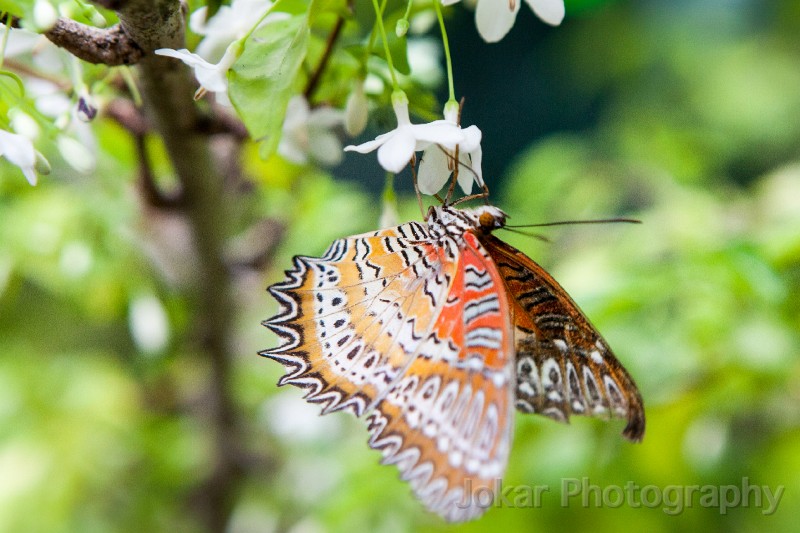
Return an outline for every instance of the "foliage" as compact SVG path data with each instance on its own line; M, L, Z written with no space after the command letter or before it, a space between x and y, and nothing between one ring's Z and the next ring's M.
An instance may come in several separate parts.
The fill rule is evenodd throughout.
M629 444L619 438L620 424L580 419L567 426L519 413L506 485L549 486L536 508L493 508L481 521L450 527L420 508L393 469L378 465L378 454L366 447L364 425L344 413L318 417L297 391L274 387L283 370L254 354L276 341L259 323L276 309L263 289L279 278L294 254L319 255L334 238L375 229L380 212L376 191L384 182L377 166L356 177L354 157L332 170L292 163L276 155L286 103L320 58L338 2L322 2L328 14L310 22L304 11L275 24L294 37L284 64L259 64L268 74L249 71L260 53L273 56L271 36L249 42L229 76L230 96L253 137L237 154L241 173L231 212L232 256L246 255L263 240L276 240L264 263L242 261L234 266L230 388L240 424L244 477L235 495L228 531L448 531L590 529L795 530L794 508L800 505L800 312L800 132L798 128L800 53L796 40L800 14L791 0L729 4L568 1L566 25L551 31L524 12L509 38L524 41L537 31L535 68L522 74L542 86L539 105L547 116L580 114L579 123L554 123L538 137L512 123L500 125L508 137L483 140L485 162L507 144L525 145L498 177L487 177L493 200L519 223L624 215L642 219L643 225L573 226L547 232L550 244L511 234L501 236L545 265L589 315L637 381L647 407L648 427L643 444ZM78 123L57 132L39 115L32 115L48 142L36 144L53 167L34 189L5 161L0 168L0 527L9 531L202 531L197 490L211 473L215 459L214 429L207 416L212 363L200 356L204 331L197 319L193 278L198 260L186 217L146 204L137 179L140 160L132 134L107 117L93 122L89 138ZM673 515L663 506L562 506L563 480L586 478L598 486L741 485L742 481L786 489L775 514L766 517L760 507L688 507ZM344 43L319 89L320 100L343 106L351 87L333 81L359 75L363 23L345 28ZM508 98L494 101L475 84L467 105L504 116L527 114L516 87L494 78ZM472 65L499 63L511 70L530 53L514 41L462 61ZM151 134L145 141L158 184L168 190L177 180L161 140ZM432 88L418 81L402 80L416 115L433 120ZM76 168L58 137L88 139L95 161L90 168ZM113 87L104 68L83 66L93 96L103 100ZM389 106L391 81L384 63L373 57L368 68L385 82L371 106ZM375 111L368 137L394 127L389 113ZM406 194L399 208L403 219L420 219L415 199ZM451 21L475 37L470 13L450 11ZM399 19L405 7L389 3L386 20ZM23 2L3 2L4 8L24 17ZM250 228L264 222L277 229L251 235ZM166 328L162 342L150 343L159 327ZM406 57L398 39L391 52ZM354 17L368 17L358 1ZM296 11L302 2L282 2Z

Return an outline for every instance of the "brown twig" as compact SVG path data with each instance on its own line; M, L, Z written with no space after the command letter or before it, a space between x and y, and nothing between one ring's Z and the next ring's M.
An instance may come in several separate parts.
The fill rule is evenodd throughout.
M43 33L52 43L66 50L81 59L94 64L105 64L110 66L129 65L137 63L145 53L124 31L119 24L107 29L103 29L90 26L65 18L58 18L52 28ZM11 28L19 28L21 24L21 18L11 15L10 22ZM0 12L0 22L5 23L8 17L7 12Z
M316 88L319 83L332 54L335 44L339 37L343 28L345 22L343 17L339 16L332 31L331 31L326 42L326 46L322 56L316 68L312 74L306 86L304 93L306 100L310 101Z
M107 29L101 29L89 26L64 18L59 18L54 26L44 34L50 41L81 59L90 63L114 66L135 64L141 60L145 52L126 33L119 24Z

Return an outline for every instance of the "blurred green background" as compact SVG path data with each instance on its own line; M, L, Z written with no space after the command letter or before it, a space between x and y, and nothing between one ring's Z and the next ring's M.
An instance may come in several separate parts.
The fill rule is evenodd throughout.
M274 386L283 369L255 353L277 342L259 323L277 309L264 287L281 279L293 254L318 255L336 238L376 227L382 175L373 159L347 160L334 177L258 158L254 147L242 163L253 184L240 210L286 231L266 266L235 270L236 307L232 382L245 467L228 531L450 531L645 530L796 531L800 489L800 40L800 3L791 0L617 1L567 1L567 19L561 28L546 28L523 7L513 32L501 44L479 47L471 13L458 6L451 13L457 91L468 97L464 118L484 131L484 164L494 203L510 213L515 223L614 216L637 216L644 225L575 226L546 231L551 244L506 233L500 236L530 254L559 280L601 331L641 388L649 420L644 441L636 446L619 438L623 423L576 419L567 427L539 417L519 415L505 485L550 486L535 509L494 508L481 521L450 527L422 509L393 468L378 466L379 455L367 447L364 425L346 413L319 417L297 389ZM100 160L93 176L77 175L53 155L54 173L31 189L13 167L3 164L0 182L0 531L200 531L193 494L215 462L206 407L210 369L192 350L203 326L194 322L185 279L193 264L185 224L179 218L141 206L133 181L135 158L128 134L110 122L96 123ZM584 478L599 486L742 485L743 481L785 491L775 513L766 517L763 506L701 507L698 496L678 514L655 506L561 505L563 479ZM413 198L402 200L402 219L420 218Z

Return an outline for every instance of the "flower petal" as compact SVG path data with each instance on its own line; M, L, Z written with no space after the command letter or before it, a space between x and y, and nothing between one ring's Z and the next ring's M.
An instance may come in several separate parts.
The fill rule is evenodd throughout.
M442 149L436 145L432 145L424 151L418 170L417 181L418 190L423 194L432 195L436 194L443 186L446 183L451 172L448 167L449 159Z
M403 127L397 129L378 150L378 160L382 167L389 172L398 173L408 164L414 152L416 140L412 132L409 127Z
M513 9L509 0L478 0L475 15L478 32L485 41L490 43L497 42L505 36L513 25L520 6L520 0L513 1Z
M462 130L464 137L464 141L459 144L460 150L466 153L472 152L479 147L482 137L482 132L477 126L473 125Z
M9 162L19 167L31 185L35 185L37 181L37 177L34 169L36 157L32 142L27 138L21 135L8 132L4 130L0 130L0 155L4 156Z
M189 27L193 33L200 35L205 35L207 31L207 7L203 6L194 11L189 18ZM221 6L218 12L224 9L228 9L227 6Z
M464 141L464 134L460 127L447 120L438 120L430 123L414 125L410 126L413 132L414 137L419 141L439 144L449 149L454 149L455 145Z
M563 0L525 0L537 16L544 22L550 25L555 26L559 25L565 17L565 8Z
M483 182L481 165L482 157L482 151L480 145L476 149L468 154L464 154L460 156L461 162L463 163L458 176L458 182L465 194L469 195L472 191L473 182L476 182L479 186L483 186Z
M389 138L394 131L380 135L373 140L357 145L349 145L344 148L344 151L353 151L364 154L371 152L377 149L387 142Z
M216 93L221 92L227 92L227 79L226 75L227 71L221 71L217 69L208 69L197 65L194 70L196 78L200 85L208 91Z
M163 56L172 57L180 60L194 69L194 73L196 78L202 87L211 92L222 92L227 91L227 68L222 69L217 65L210 63L198 55L190 52L186 49L175 50L166 48L156 50L155 54Z
M185 49L176 50L167 48L163 48L155 50L154 54L158 55L176 58L182 61L187 65L192 67L199 66L205 66L213 69L213 65L197 54L192 53Z

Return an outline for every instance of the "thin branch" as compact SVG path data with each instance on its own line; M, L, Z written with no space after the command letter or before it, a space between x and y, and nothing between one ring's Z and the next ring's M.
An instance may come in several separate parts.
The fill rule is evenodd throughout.
M115 121L132 134L136 136L143 136L149 132L151 128L145 116L133 103L126 99L120 98L116 98L108 103L103 109L103 113Z
M323 55L320 61L308 82L305 89L304 93L306 100L310 101L313 94L326 68L333 51L336 42L341 33L345 22L343 17L339 16L333 29L328 37Z
M214 105L211 114L200 116L196 125L196 132L207 135L228 134L239 142L247 140L249 135L243 123L234 115L221 106ZM144 135L151 132L152 128L142 111L135 106L130 100L123 98L116 98L108 103L103 109L103 113L114 120L134 135Z
M3 66L15 72L30 77L46 81L54 85L61 91L69 91L72 87L72 82L61 76L47 73L35 68L28 64L6 57L3 62Z

